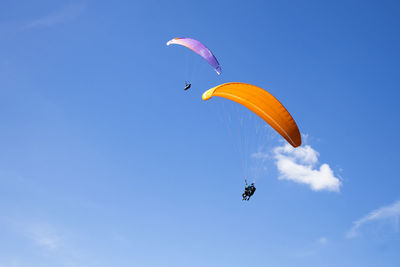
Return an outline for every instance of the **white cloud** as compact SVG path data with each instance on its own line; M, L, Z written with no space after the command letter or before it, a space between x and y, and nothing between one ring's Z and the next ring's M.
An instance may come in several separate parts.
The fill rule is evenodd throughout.
M398 222L400 215L400 201L397 201L391 205L382 207L372 211L368 214L360 219L354 222L353 221L353 226L349 232L347 233L347 237L349 238L353 238L359 235L359 230L361 226L367 223L372 222L386 220L393 220L395 224L396 229L397 228Z
M48 27L54 26L54 25L67 22L74 19L80 15L84 10L86 8L86 4L82 3L77 3L66 6L57 12L54 13L35 20L27 24L24 28Z
M291 147L288 143L285 145L276 147L273 151L276 162L276 165L280 174L279 179L290 180L299 183L307 184L315 191L325 190L339 192L340 190L341 183L340 179L336 177L328 164L324 163L319 168L315 168L318 161L319 153L310 146L308 145L296 148Z

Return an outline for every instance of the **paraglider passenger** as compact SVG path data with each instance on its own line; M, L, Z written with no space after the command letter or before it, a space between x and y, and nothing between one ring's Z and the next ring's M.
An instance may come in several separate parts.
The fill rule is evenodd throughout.
M246 186L244 193L242 195L242 200L247 200L248 192L248 190Z

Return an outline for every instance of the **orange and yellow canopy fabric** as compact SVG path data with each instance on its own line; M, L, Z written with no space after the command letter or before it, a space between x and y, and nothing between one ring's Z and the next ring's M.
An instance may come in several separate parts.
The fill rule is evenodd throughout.
M236 102L248 108L264 120L294 147L297 147L301 145L301 136L296 123L290 114L282 104L273 96L268 92L261 88L247 83L226 83L210 89L204 92L202 96L203 100L207 100L214 96L222 97Z

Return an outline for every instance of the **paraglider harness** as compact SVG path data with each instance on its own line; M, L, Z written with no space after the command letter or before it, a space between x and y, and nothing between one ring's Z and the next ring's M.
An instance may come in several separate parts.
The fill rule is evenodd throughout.
M185 80L185 85L184 90L188 90L191 86L191 83L189 83L186 81Z
M245 184L246 184L244 193L242 195L242 200L246 200L246 201L250 200L251 196L253 195L256 190L255 185L254 187L254 182L249 185L248 184L246 178L245 180Z

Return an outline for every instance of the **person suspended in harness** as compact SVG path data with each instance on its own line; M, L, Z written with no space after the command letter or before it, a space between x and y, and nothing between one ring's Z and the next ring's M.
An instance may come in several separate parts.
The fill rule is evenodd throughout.
M186 81L185 80L185 85L184 90L188 90L191 86L191 83L190 83Z
M247 184L247 180L245 180L245 182L246 184L244 193L242 195L242 200L246 200L246 201L250 200L251 196L255 193L256 189L255 185L254 187L254 182L249 185Z

